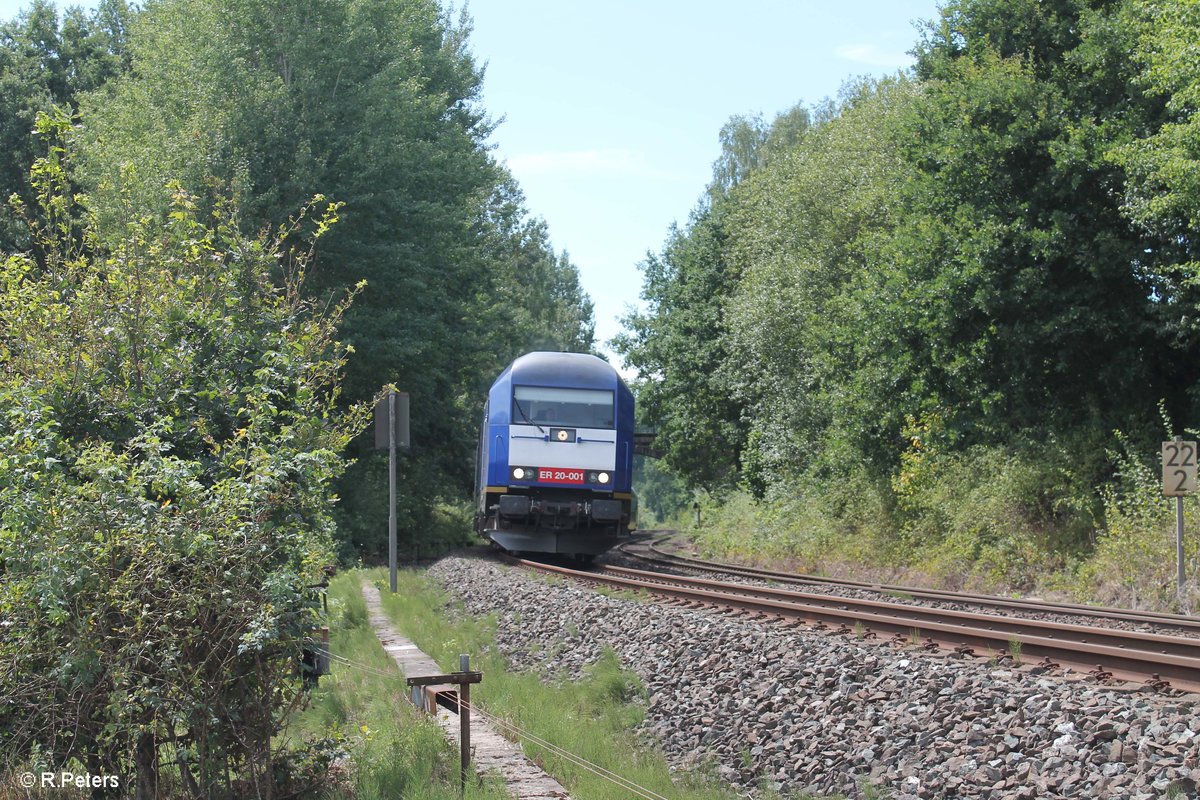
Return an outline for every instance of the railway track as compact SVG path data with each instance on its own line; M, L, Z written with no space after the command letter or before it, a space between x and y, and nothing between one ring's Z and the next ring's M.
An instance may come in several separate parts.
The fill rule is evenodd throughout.
M649 542L633 542L620 546L620 552L648 564L667 569L681 569L765 581L771 583L832 590L852 590L873 593L882 597L900 598L929 603L943 603L1006 614L1033 614L1075 618L1082 622L1091 620L1100 625L1123 624L1154 632L1172 630L1182 635L1200 637L1200 617L1153 612L1140 612L1117 608L1065 603L1053 603L1037 600L941 590L796 574L740 565L712 562L665 552Z
M1101 682L1123 681L1160 691L1175 690L1200 693L1200 638L1040 620L855 597L836 596L783 588L758 586L618 567L606 567L585 571L532 561L513 559L522 566L628 591L645 592L678 602L754 614L812 625L813 629L866 639L889 638L894 644L1004 661L1011 660L1045 671L1064 673Z

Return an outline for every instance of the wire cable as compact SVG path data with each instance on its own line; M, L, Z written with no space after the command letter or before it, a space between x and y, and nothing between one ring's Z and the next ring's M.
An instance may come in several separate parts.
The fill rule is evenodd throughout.
M647 800L670 800L655 792L563 748L522 729L514 723L505 720L471 703L464 703L469 711L474 710L480 717L491 722L496 726L510 731L519 738L537 745L566 760Z
M331 659L344 665L354 667L360 670L382 678L393 679L402 676L396 672L386 672L369 665L353 661L338 654L330 652L329 654Z
M565 760L646 800L668 800L670 799L636 783L538 736L521 728L516 724L492 714L482 707L470 702L462 703L460 695L455 702L501 729L506 730L519 739L536 745ZM396 673L387 673L373 667L331 652L332 659L343 664L377 676L392 679L397 677Z

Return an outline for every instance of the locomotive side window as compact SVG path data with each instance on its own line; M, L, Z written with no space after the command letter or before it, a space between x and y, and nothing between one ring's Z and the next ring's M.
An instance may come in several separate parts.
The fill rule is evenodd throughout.
M516 424L545 424L568 427L614 429L614 392L607 390L572 389L524 386L515 386L512 420Z

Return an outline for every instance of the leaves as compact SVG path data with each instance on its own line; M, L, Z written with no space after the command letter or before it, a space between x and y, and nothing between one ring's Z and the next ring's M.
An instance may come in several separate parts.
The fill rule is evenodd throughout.
M318 192L337 201L338 225L324 234L320 223L308 218L300 229L321 236L321 257L304 282L309 297L323 298L366 282L343 320L343 339L350 347L341 394L350 402L368 401L384 383L395 383L413 396L413 449L402 468L400 527L414 538L432 526L430 497L459 499L469 491L476 419L488 384L513 357L534 348L589 350L593 334L592 307L566 254L553 251L544 223L530 218L517 186L490 154L486 140L493 127L478 104L482 77L466 46L468 20L451 21L433 0L331 0L302 4L248 0L173 0L149 5L139 13L129 42L133 72L85 98L77 176L90 191L104 230L121 228L129 214L158 216L170 207L174 179L204 211L216 204L213 187L235 187L243 218L230 222L247 231L273 224ZM355 464L341 484L345 511L339 523L349 551L366 557L385 551L386 508L372 474L383 467L367 440L351 444Z
M971 464L1005 464L1056 485L1030 489L1035 479L1020 480L1029 519L1045 519L1076 536L1080 526L1040 512L1046 498L1074 493L1074 509L1096 507L1091 488L1111 478L1111 467L1099 453L1115 428L1151 437L1160 398L1177 418L1195 416L1200 382L1195 241L1194 143L1196 2L1104 2L1016 0L953 0L924 29L911 75L848 84L838 104L773 121L735 116L721 132L723 149L711 186L687 230L672 231L661 256L647 259L643 294L650 310L628 317L620 349L645 382L638 396L656 424L669 464L696 486L740 483L755 494L779 498L823 493L852 478L879 491L881 504L904 525L906 496L927 462L907 451L910 420L938 420L943 474L929 478L928 486L964 483ZM944 526L926 503L910 513L929 517L929 531ZM1056 465L1073 458L1078 465L1070 477Z
M304 297L301 282L313 253L296 236L300 219L316 218L316 230L328 229L337 210L319 198L273 237L242 238L232 203L220 203L208 225L201 221L193 198L176 188L171 213L160 222L131 214L120 236L97 236L95 214L84 217L82 238L52 221L63 184L62 162L47 158L40 164L38 189L47 198L37 232L45 259L41 266L22 256L7 259L0 288L0 339L7 354L0 377L0 398L6 411L0 422L0 616L8 629L0 643L0 742L6 759L19 759L35 750L59 765L72 758L153 784L158 767L157 750L170 746L189 779L208 787L229 768L251 782L270 778L271 738L285 718L285 703L299 692L296 662L316 617L309 587L322 581L333 560L332 483L344 468L344 446L366 425L366 408L338 409L337 390L347 350L335 337L352 295L326 308Z

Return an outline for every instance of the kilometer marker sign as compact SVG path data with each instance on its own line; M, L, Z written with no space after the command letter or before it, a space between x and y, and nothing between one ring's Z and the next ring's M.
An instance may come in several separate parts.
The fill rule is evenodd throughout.
M1172 441L1162 442L1163 493L1176 498L1176 549L1177 571L1177 599L1184 613L1190 613L1190 605L1186 591L1186 580L1184 560L1184 509L1183 496L1196 492L1197 466L1197 441L1183 441L1181 437L1177 437Z
M1167 496L1182 496L1196 492L1197 472L1197 442L1176 440L1162 443L1162 465L1163 493Z

